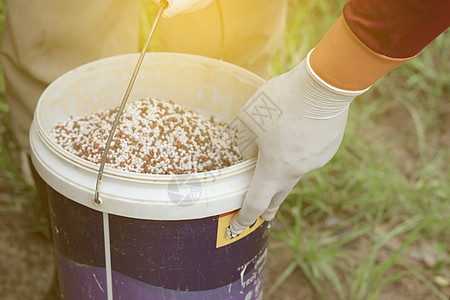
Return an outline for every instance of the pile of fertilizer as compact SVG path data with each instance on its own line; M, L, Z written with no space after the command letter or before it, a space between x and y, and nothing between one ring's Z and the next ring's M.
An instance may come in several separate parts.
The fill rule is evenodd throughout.
M237 130L231 128L211 117L207 117L182 107L172 102L152 98L138 100L127 104L123 112L109 150L106 166L120 170L137 173L160 174L188 174L216 170L236 164L242 160L237 144ZM55 126L51 133L51 138L66 150L83 159L98 164L100 163L108 136L118 110L116 108L90 115L70 119Z

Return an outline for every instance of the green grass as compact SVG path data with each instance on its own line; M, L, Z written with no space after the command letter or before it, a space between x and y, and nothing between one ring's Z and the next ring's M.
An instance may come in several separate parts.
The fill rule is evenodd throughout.
M268 288L268 294L273 294L296 269L300 269L323 299L344 299L348 300L381 299L385 297L384 290L391 282L405 277L413 278L438 299L448 299L432 281L433 277L440 274L448 276L450 239L450 184L450 159L448 123L450 119L450 62L450 33L448 29L416 58L402 65L375 84L369 92L359 98L351 106L346 133L340 149L332 161L323 168L309 174L303 178L284 203L277 216L277 221L283 229L273 230L271 248L274 254L280 248L288 248L291 254L285 270L274 285ZM273 76L285 72L305 57L307 52L316 44L340 13L344 1L290 1L287 35L284 49L274 61ZM433 267L410 268L403 259L421 243L430 244L440 256ZM400 241L400 246L385 259L380 258L393 240ZM335 226L328 227L324 225L330 220L338 220Z
M450 123L450 32L447 31L424 50L418 57L396 69L374 85L372 89L352 104L345 136L341 148L331 162L324 167L305 176L288 197L277 216L278 229L273 230L270 251L276 255L278 249L287 249L290 254L286 269L273 284L265 287L269 300L293 273L300 270L323 299L361 300L366 299L385 299L386 289L392 282L406 277L423 286L437 299L448 299L433 281L434 276L449 276L450 220L450 133L448 128ZM303 0L290 0L285 46L273 62L272 76L286 72L302 60L326 32L340 14L345 1ZM8 108L4 100L4 83L0 83L0 182L6 182L17 195L30 189L23 180L18 167L17 145L9 125ZM419 245L424 243L431 246L436 256L435 265L427 267L422 263L411 266L409 256ZM148 9L141 12L142 39L145 39L155 9L150 0L143 0L143 6ZM7 209L23 210L20 200L8 205ZM0 18L4 18L4 2L2 2ZM150 49L158 51L158 44L154 43ZM4 205L0 203L0 213Z
M320 0L302 0L296 1L290 0L288 5L288 21L286 31L285 43L283 48L272 63L272 75L277 75L285 72L291 69L302 60L313 47L318 43L321 38L328 30L341 13L343 5L346 1L340 0L330 0L326 1Z
M0 192L9 192L12 197L6 200L0 198L0 213L23 212L25 208L32 202L27 199L32 199L35 192L34 187L25 181L21 173L20 164L19 149L10 125L9 109L4 97L5 85L2 69L0 67ZM0 1L0 19L1 29L3 25L6 13L6 6L4 1ZM0 30L0 39L1 35L2 30Z

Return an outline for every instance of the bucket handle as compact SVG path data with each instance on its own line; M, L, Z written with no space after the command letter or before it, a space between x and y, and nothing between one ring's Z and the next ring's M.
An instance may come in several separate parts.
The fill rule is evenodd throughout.
M159 10L145 44L141 52L133 72L129 83L117 113L110 132L105 146L100 165L97 177L95 190L93 200L94 205L98 206L102 205L103 201L99 196L99 191L101 183L105 165L108 152L122 113L124 109L133 87L136 79L144 58L146 52L156 27L160 19L163 12L169 5L167 0L161 0Z

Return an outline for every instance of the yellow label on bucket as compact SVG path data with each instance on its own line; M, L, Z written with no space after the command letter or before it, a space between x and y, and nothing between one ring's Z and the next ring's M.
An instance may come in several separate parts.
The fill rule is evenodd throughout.
M230 224L233 217L237 211L226 213L219 216L218 222L217 235L216 248L218 248L232 243L243 238L251 233L259 227L264 221L260 216L255 223L248 227L244 229L244 231L238 236L232 239L231 239L226 236L227 228Z

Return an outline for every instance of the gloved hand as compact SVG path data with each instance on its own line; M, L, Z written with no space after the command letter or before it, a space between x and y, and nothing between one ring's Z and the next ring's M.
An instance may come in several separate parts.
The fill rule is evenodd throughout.
M169 4L168 8L165 9L162 15L164 17L172 17L178 14L185 13L193 12L194 11L199 10L209 5L213 0L166 0ZM160 0L153 0L154 3L160 4Z
M247 142L253 138L255 142L249 145L245 144L240 145L243 156L247 158L258 155L255 172L241 209L237 213L232 220L227 235L232 238L239 234L248 226L254 223L259 216L268 221L273 219L280 205L301 177L311 171L320 168L330 160L338 150L344 134L349 106L353 99L367 90L355 91L347 91L336 88L326 83L317 76L309 65L310 52L307 58L292 70L270 80L258 89L256 93L248 100L240 114L239 131L246 133L238 140Z

